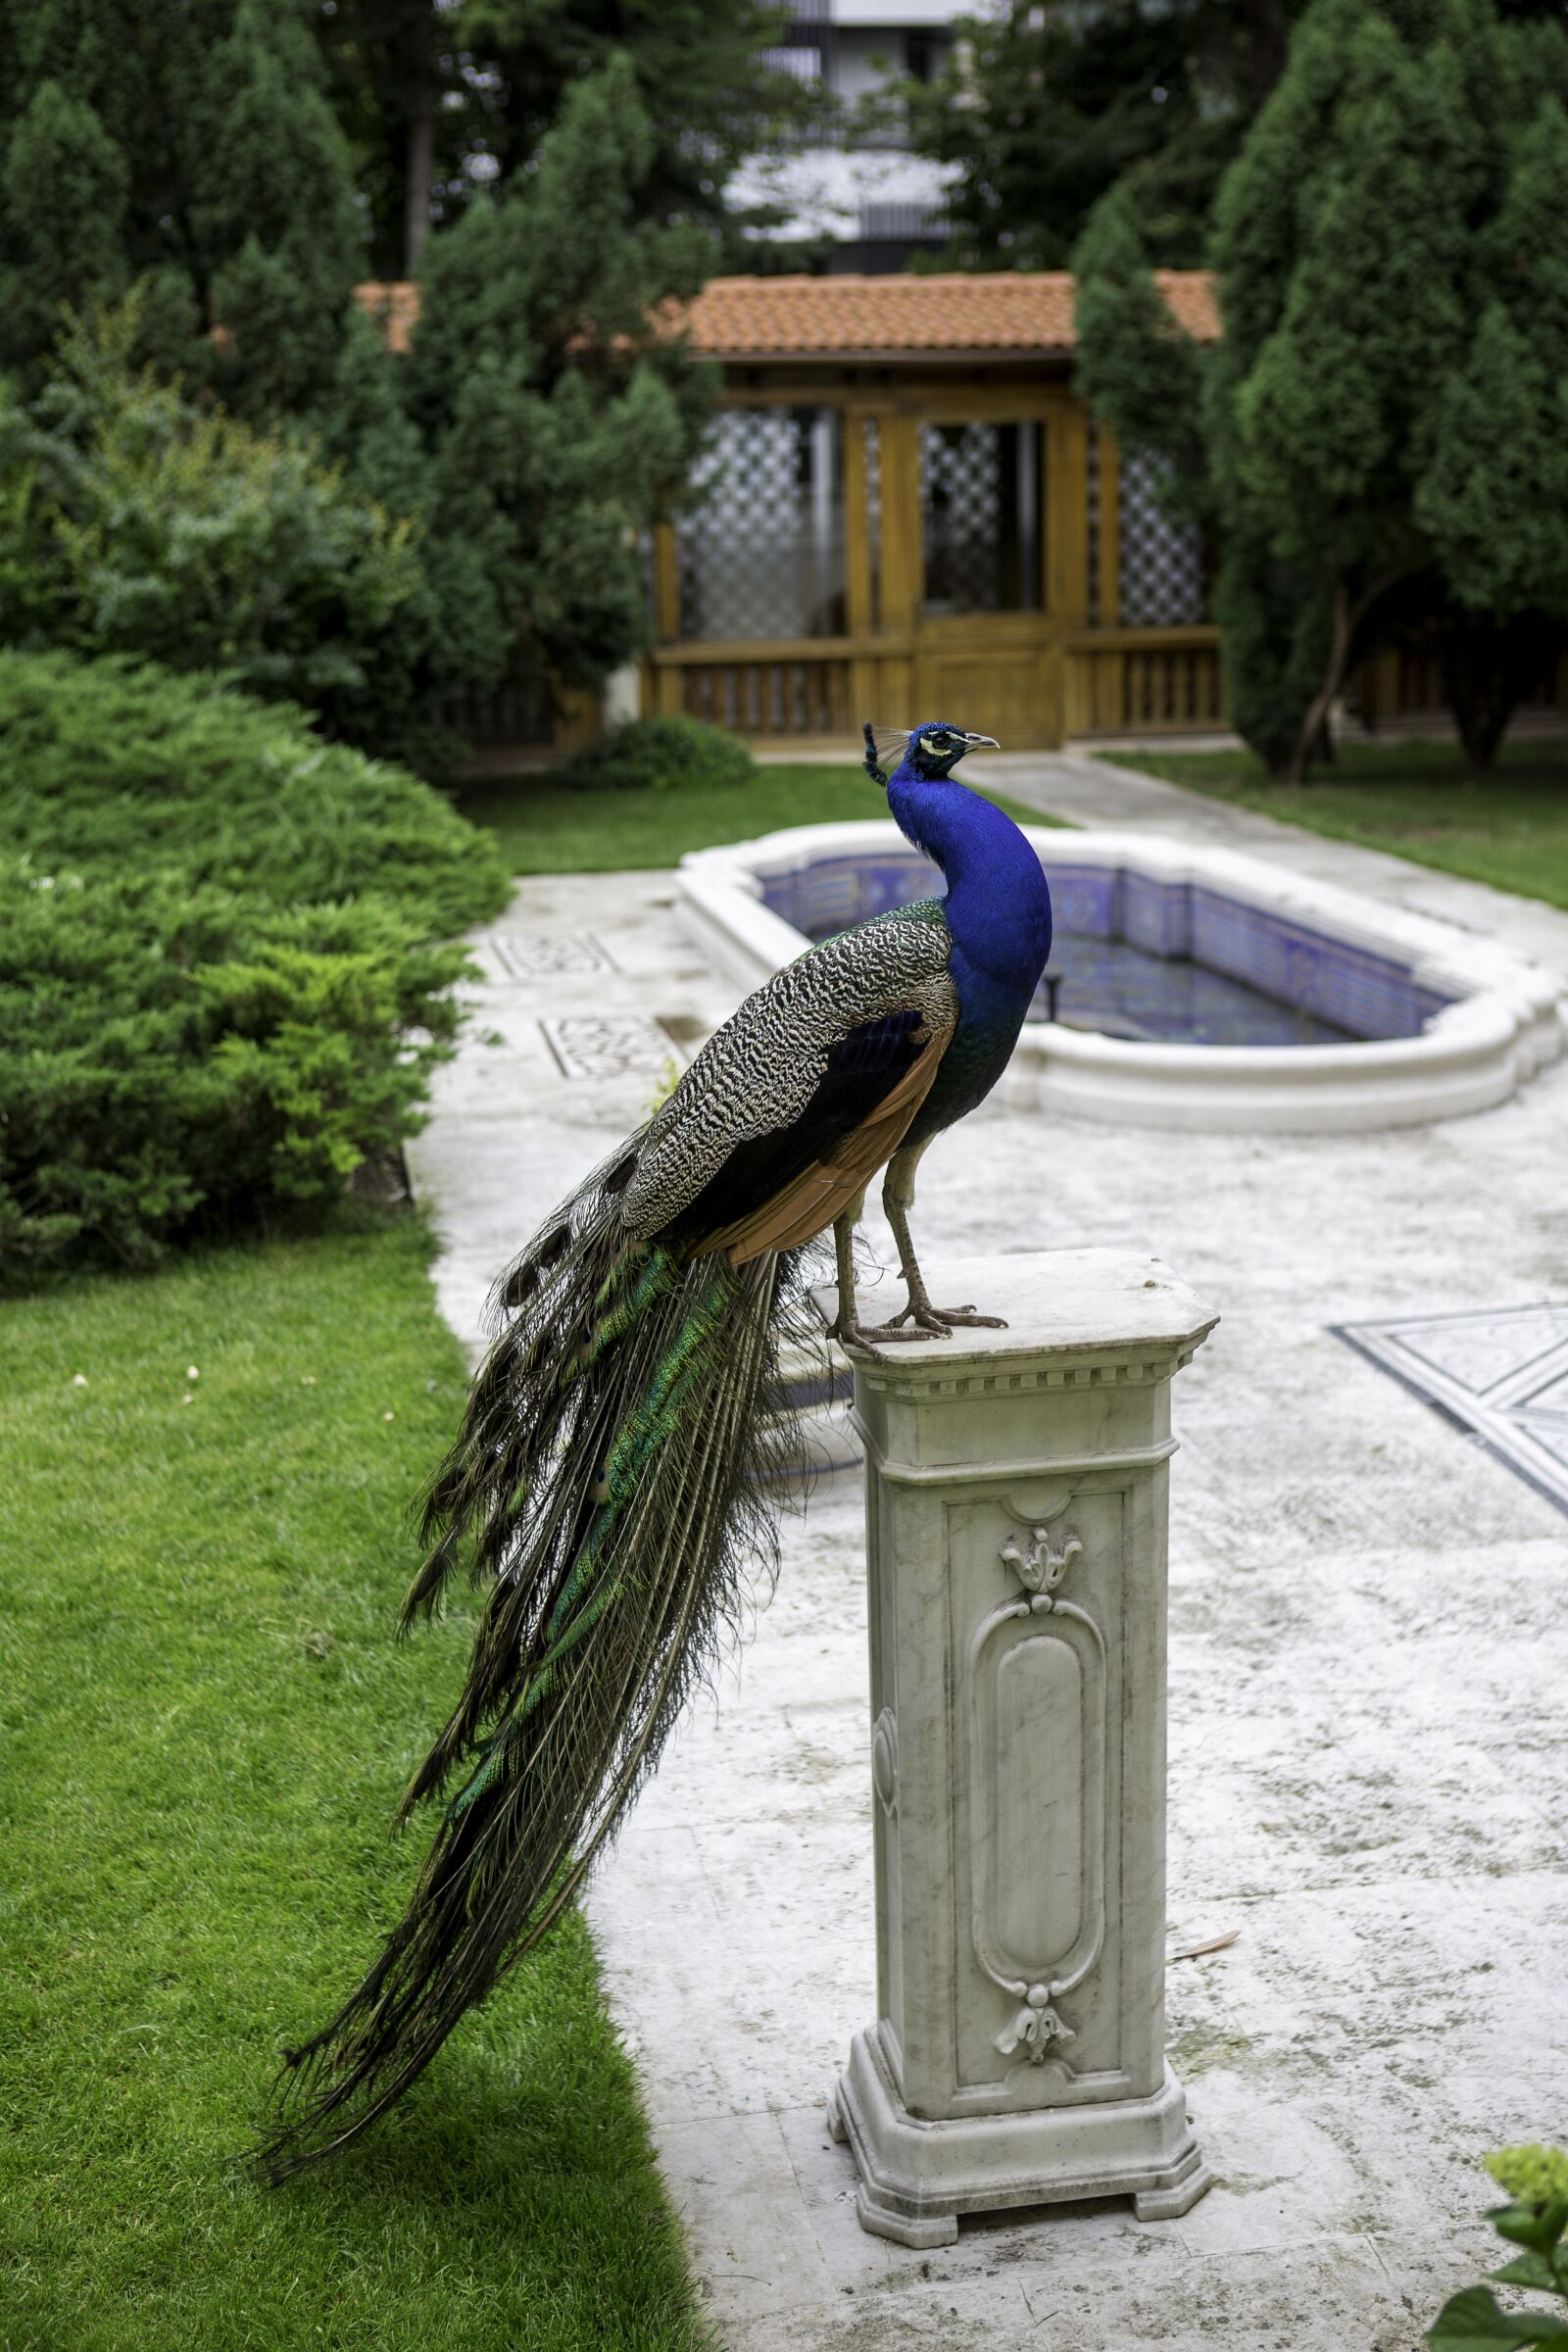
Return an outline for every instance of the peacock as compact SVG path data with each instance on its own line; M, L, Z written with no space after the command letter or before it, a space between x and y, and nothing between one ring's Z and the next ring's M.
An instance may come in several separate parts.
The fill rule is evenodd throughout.
M903 832L942 869L947 895L882 913L816 946L751 995L698 1054L665 1102L547 1223L496 1286L494 1342L473 1380L459 1436L422 1498L426 1556L403 1606L403 1631L430 1614L463 1567L486 1594L464 1690L402 1799L400 1819L442 1797L435 1834L402 1921L337 2016L286 2059L264 2165L277 2181L352 2142L416 2080L461 2018L550 1930L651 1772L686 1696L736 1623L749 1563L772 1546L773 1498L798 1446L782 1406L781 1356L812 1324L805 1246L833 1230L839 1343L857 1352L1003 1318L931 1301L909 1235L915 1169L928 1144L985 1098L1006 1066L1051 950L1052 903L1037 854L1003 810L954 780L960 760L995 739L939 721L898 733L865 727L865 763ZM852 1236L867 1184L880 1168L907 1299L891 1321L868 1329L858 1319Z

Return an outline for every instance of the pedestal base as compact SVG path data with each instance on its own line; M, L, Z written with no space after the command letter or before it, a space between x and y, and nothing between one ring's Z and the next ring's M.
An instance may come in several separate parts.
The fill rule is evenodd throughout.
M1171 2220L1187 2212L1213 2182L1192 2132L1180 2085L1167 2068L1161 2089L1150 2098L929 2121L908 2115L897 2091L875 2028L855 2036L848 2067L828 2099L827 2122L833 2138L850 2143L858 2173L858 2215L865 2230L911 2247L928 2248L954 2242L959 2214L1128 2194L1139 2220Z

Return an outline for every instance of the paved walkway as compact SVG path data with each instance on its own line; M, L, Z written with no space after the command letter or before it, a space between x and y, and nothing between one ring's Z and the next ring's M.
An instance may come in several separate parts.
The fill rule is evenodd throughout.
M916 1226L927 1251L971 1253L1110 1243L1157 1251L1223 1311L1221 1328L1178 1384L1172 1515L1171 1931L1184 1943L1240 1927L1232 1947L1170 1972L1172 2053L1220 2185L1181 2222L1140 2226L1118 2205L966 2225L956 2246L923 2257L865 2236L855 2222L850 2159L822 2132L822 2095L874 1999L858 1479L841 1475L786 1532L783 1573L749 1645L684 1728L591 1894L611 2000L637 2059L662 2159L721 2340L737 2352L881 2352L882 2347L1411 2352L1441 2300L1487 2262L1485 2148L1568 2129L1568 1519L1330 1333L1339 1322L1568 1296L1568 1064L1493 1112L1432 1128L1335 1138L1165 1135L983 1110L924 1163ZM681 939L667 875L530 880L480 947L488 971L478 1017L411 1161L446 1245L436 1277L447 1315L470 1337L487 1277L649 1100L664 1034L687 1041L727 1011L731 994ZM1006 761L1007 791L1078 820L1203 831L1504 938L1511 949L1568 971L1568 918L1072 759Z

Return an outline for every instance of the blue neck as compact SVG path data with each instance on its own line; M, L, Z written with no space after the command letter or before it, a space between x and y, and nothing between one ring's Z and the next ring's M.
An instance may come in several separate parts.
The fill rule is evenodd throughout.
M943 909L961 960L991 991L1031 997L1051 952L1052 916L1049 890L1037 855L1017 826L996 806L955 782L923 779L905 760L888 783L889 808L904 834L939 865L949 886Z

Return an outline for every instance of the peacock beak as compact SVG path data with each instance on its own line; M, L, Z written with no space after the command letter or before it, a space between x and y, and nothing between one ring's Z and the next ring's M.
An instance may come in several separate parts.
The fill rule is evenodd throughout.
M970 732L965 734L964 740L967 748L972 749L985 747L1000 749L1000 744L996 739L984 734Z

